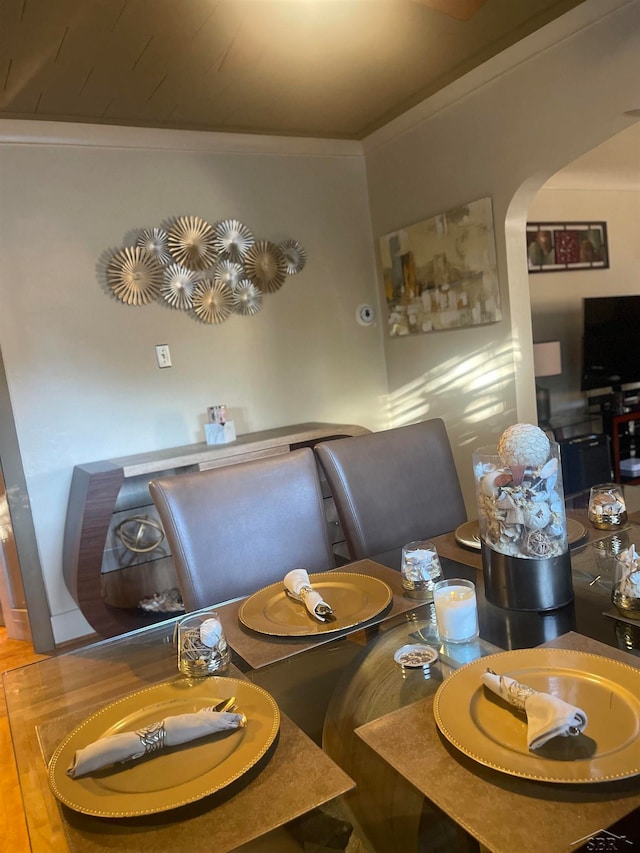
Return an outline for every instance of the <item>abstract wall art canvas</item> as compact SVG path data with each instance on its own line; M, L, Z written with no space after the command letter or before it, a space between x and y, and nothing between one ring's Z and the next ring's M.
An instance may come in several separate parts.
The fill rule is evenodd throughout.
M483 198L386 235L379 240L380 255L388 313L388 329L391 336L398 336L454 329L497 322L501 319L499 286L491 198Z

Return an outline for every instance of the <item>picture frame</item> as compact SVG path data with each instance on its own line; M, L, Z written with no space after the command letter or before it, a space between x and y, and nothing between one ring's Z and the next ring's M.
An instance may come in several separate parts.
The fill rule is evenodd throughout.
M498 322L502 319L494 233L492 202L490 196L465 204L385 235L378 239L380 264L388 312L387 329L390 336L404 336L452 330Z
M526 226L526 237L528 269L530 273L540 273L609 268L609 254L606 222L602 221L562 222L528 222Z

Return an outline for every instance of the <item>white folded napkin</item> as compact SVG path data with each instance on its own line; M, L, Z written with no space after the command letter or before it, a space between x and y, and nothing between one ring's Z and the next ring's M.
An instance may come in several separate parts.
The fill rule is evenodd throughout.
M167 747L179 745L218 732L236 729L247 726L244 714L214 711L209 707L197 712L166 717L163 721L152 724L138 731L124 732L104 737L76 751L67 772L70 777L75 778L117 763L131 761Z
M483 684L517 709L525 711L528 725L527 740L529 749L534 750L542 746L554 737L561 736L572 736L580 734L587 725L587 717L584 711L551 694L537 691L507 676L500 676L487 669L482 675Z
M305 607L311 615L323 622L326 620L319 610L323 608L330 608L319 593L312 588L308 573L305 569L299 568L289 571L283 581L286 590L293 598L304 603Z

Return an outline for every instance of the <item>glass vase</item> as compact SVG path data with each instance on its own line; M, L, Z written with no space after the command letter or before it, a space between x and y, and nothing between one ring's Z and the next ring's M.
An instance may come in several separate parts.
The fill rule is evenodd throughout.
M541 464L515 473L503 463L495 447L480 448L473 453L473 466L484 572L486 597L491 603L510 609L543 611L557 608L570 602L573 597L559 444L551 440L548 458Z

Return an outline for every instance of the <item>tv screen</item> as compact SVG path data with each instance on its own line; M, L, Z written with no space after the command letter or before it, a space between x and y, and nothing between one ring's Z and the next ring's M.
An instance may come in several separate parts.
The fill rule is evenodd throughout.
M583 354L582 391L611 387L618 390L622 384L640 383L640 295L584 298Z

